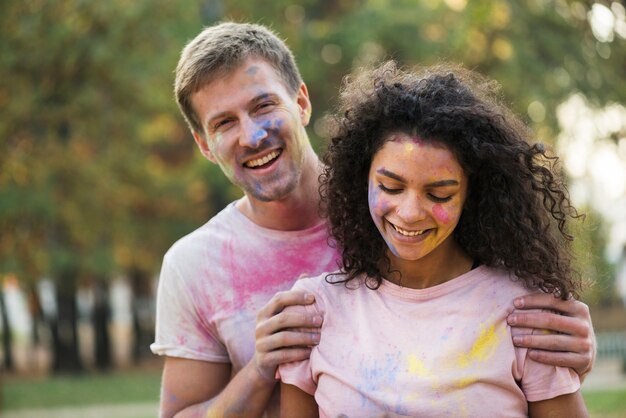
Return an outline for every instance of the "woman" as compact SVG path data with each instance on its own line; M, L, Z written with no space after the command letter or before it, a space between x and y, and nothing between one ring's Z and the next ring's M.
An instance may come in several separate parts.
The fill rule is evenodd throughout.
M575 296L579 286L569 266L567 220L578 216L552 168L556 158L548 156L540 144L529 145L529 131L494 98L493 84L458 68L437 67L410 74L389 63L349 79L344 87L321 186L332 233L342 252L342 269L335 273L301 280L293 287L314 293L317 302L307 308L324 317L320 344L313 349L310 360L281 366L283 417L319 416L336 417L413 416L586 416L577 375L572 370L539 364L526 357L526 349L513 347L512 334L531 330L512 330L506 323L511 299L533 289L564 298Z

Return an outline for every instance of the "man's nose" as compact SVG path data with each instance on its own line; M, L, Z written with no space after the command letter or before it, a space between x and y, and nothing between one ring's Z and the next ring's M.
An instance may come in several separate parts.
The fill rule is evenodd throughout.
M249 117L244 117L241 122L241 129L239 141L240 145L251 148L258 148L268 136L267 127L263 122L256 121Z

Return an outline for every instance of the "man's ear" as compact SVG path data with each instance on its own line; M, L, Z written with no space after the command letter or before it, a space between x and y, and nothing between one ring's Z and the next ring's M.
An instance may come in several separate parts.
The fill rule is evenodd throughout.
M306 127L309 123L311 118L312 106L309 97L308 90L305 84L301 83L296 99L297 103L300 108L300 113L302 125Z
M210 149L209 149L207 141L202 134L195 131L192 131L193 136L195 141L203 156L213 163L217 163L217 161Z

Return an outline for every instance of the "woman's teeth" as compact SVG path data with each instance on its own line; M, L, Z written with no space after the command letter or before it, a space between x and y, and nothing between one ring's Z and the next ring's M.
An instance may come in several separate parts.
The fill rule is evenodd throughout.
M408 231L401 228L393 224L392 225L397 232L404 236L411 237L417 236L422 234L426 231L425 230L417 231Z
M245 166L249 168L253 168L266 164L280 155L280 150L277 150L272 152L264 157L246 162Z

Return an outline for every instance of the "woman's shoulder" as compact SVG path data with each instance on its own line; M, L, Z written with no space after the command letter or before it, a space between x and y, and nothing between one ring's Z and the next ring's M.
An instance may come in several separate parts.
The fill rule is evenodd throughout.
M531 289L525 285L525 281L516 276L514 272L504 268L498 267L481 266L484 280L486 278L490 282L491 288L497 288L499 293L505 296L515 296L523 294L535 293L540 291L536 289Z

